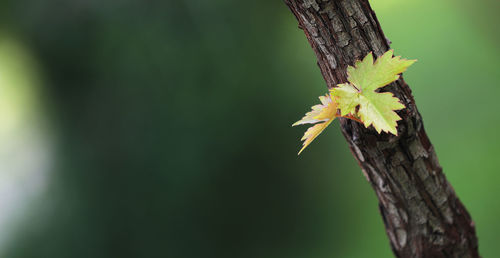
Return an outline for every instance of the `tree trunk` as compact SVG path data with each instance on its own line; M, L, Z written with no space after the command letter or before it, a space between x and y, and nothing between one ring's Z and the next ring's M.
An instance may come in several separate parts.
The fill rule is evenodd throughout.
M428 138L424 129L422 119L417 109L409 87L401 78L381 91L391 91L402 101L406 108L397 112L402 119L398 124L398 136L383 133L379 134L371 127L367 129L360 123L347 119L341 119L342 131L354 156L377 195L380 209L393 252L398 257L479 257L477 240L473 221L442 172L433 147ZM317 57L320 70L329 88L347 81L346 68L372 51L375 56L379 56L389 49L390 42L386 39L376 17L367 0L284 0L297 19Z

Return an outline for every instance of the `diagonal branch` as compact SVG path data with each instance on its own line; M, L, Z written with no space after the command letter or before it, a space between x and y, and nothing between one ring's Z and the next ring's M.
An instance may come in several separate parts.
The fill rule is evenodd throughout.
M385 89L394 93L407 108L397 112L403 118L398 123L398 137L383 133L378 135L373 128L366 128L361 124L348 119L341 119L342 131L352 151L367 179L374 189L379 200L379 206L393 251L397 257L479 257L477 240L473 221L443 174L433 147L428 138L424 129L422 119L418 111L408 85L401 78ZM320 70L329 88L347 81L346 68L372 51L378 57L389 49L389 42L385 37L377 19L367 0L284 0L297 19L317 57Z

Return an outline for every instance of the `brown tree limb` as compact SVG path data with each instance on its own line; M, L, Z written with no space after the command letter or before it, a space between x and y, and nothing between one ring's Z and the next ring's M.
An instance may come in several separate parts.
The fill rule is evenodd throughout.
M380 209L393 252L398 257L479 257L477 239L472 219L443 174L433 147L426 134L421 117L417 109L409 87L402 78L382 89L393 93L408 107L397 112L403 118L398 123L398 136L383 133L378 135L372 127L367 129L360 123L347 119L341 119L342 131L354 156L377 195ZM329 88L347 81L346 68L372 51L375 56L380 56L389 49L390 42L385 37L377 19L367 0L284 0L297 19L317 57L320 70Z

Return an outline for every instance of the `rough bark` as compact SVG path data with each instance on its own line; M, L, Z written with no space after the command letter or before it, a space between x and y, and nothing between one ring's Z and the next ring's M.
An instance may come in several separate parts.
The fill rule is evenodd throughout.
M435 153L434 149L425 132L421 116L417 109L409 87L402 77L388 87L384 87L381 91L391 91L405 104L406 108L397 112L403 118L398 123L398 136L383 133L379 134L372 128L365 128L362 124L346 119L341 119L342 131L354 156L377 195L380 209L393 252L398 257L479 257L477 239L472 219L446 179ZM377 19L367 0L284 0L297 19L317 57L320 70L329 88L347 81L346 68L372 51L375 56L379 56L389 49L390 42L385 37Z

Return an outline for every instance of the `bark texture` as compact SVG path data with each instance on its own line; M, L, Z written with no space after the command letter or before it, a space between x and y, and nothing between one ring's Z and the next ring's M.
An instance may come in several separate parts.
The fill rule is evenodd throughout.
M434 149L425 132L422 120L408 86L402 77L388 87L384 87L381 91L391 91L405 104L406 108L397 112L403 118L398 123L398 136L390 135L385 133L379 134L371 127L367 129L362 124L346 119L341 119L342 130L353 154L376 193L379 200L379 205L393 252L398 257L479 257L477 239L472 219L446 179L435 153ZM390 42L385 37L377 19L367 0L284 0L297 19L317 57L320 70L329 88L347 81L346 68L372 51L375 56L379 56L389 49Z

